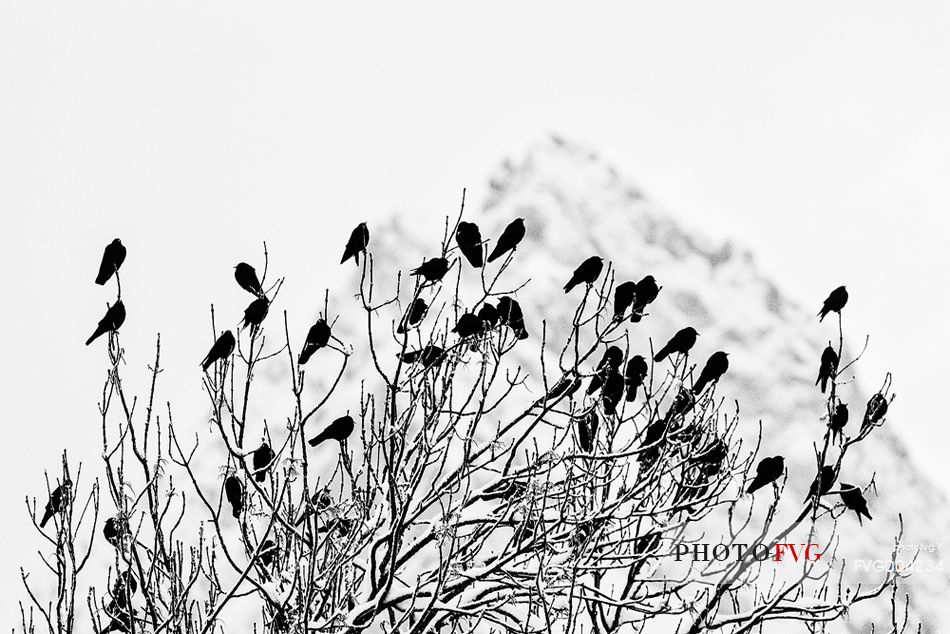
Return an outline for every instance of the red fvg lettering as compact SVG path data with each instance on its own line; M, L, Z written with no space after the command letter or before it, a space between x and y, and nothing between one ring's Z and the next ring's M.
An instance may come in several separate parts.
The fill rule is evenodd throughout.
M797 562L801 559L809 561L816 561L821 559L823 553L817 552L812 553L812 548L818 548L819 544L803 544L781 543L775 543L773 561L783 561L784 554L790 554L793 560Z

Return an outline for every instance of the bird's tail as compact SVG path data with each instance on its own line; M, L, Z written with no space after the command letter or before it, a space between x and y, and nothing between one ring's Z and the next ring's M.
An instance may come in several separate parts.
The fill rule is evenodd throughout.
M565 294L569 293L577 284L577 282L573 279L572 278L563 288Z
M695 384L694 383L693 390L693 394L699 395L703 391L707 384L707 379L701 375Z
M308 441L308 444L313 447L317 446L329 438L324 431Z
M255 480L260 483L260 482L264 482L266 478L266 473L263 469L261 470L255 474Z
M637 390L638 386L635 384L631 384L633 385L628 386L626 393L626 402L633 402L636 398Z
M100 327L95 330L95 332L86 340L85 345L87 346L89 345L105 332L106 330Z
M239 519L240 517L241 509L239 505L233 504L232 505L232 514L235 519Z
M660 350L654 357L654 362L661 362L668 356L670 351L666 346Z
M40 523L40 528L44 528L45 526L52 517L53 514L48 510L44 513L44 515Z

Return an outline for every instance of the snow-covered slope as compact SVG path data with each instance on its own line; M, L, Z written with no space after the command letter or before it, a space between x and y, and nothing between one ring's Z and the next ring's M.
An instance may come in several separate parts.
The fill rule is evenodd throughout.
M744 433L754 442L760 419L764 428L763 455L784 454L788 468L791 497L781 513L796 514L815 473L813 443L819 442L824 428L822 398L814 384L821 350L829 339L838 337L836 319L819 324L814 314L823 297L815 297L815 306L801 307L785 298L777 285L759 273L751 254L730 244L716 244L680 226L656 208L642 193L594 154L555 137L538 144L517 161L506 161L491 177L487 193L473 196L483 208L466 210L466 217L479 223L484 237L495 237L512 218L523 217L529 233L517 253L517 271L533 280L519 295L530 332L540 333L542 318L555 339L569 327L570 310L548 310L564 300L560 289L576 265L590 255L600 255L613 262L618 281L653 274L663 289L643 323L631 332L632 349L649 350L649 338L658 345L687 324L699 330L697 361L720 349L730 353L730 369L718 395L740 402ZM839 556L888 561L901 515L904 522L903 544L939 544L942 535L950 533L950 519L943 497L915 471L892 429L900 416L900 400L893 405L889 423L850 453L843 480L864 485L875 476L878 495L868 500L874 520L860 527L852 514L841 518ZM922 552L915 575L901 587L911 595L911 611L927 632L939 632L950 626L942 600L950 586L939 552ZM381 265L405 268L417 264L424 253L420 241L395 220L387 227L373 227L373 251ZM862 376L840 388L843 399L851 405L853 430L870 393L884 378ZM883 609L852 614L849 628L863 632L870 621L883 625ZM846 579L856 580L875 578L848 562ZM522 361L530 367L538 361L527 356ZM899 333L874 333L878 336L895 336Z

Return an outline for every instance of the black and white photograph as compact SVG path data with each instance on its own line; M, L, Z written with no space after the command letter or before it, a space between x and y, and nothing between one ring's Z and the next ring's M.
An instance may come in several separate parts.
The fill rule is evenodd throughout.
M943 2L563 2L449 3L43 2L0 0L0 189L6 298L0 313L3 435L0 465L0 626L13 634L939 634L950 632L950 410L943 399L950 354L950 4Z

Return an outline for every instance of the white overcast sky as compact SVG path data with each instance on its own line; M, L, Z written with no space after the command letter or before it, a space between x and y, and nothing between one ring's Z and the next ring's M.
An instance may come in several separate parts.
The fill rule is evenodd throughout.
M91 283L104 244L119 235L131 251L125 269L131 373L141 377L150 339L161 329L170 365L163 398L197 398L201 382L196 365L209 341L208 303L239 310L230 269L237 260L258 258L260 240L267 238L275 268L308 282L323 288L337 272L340 240L356 222L398 212L413 218L439 218L456 207L461 187L478 189L503 156L518 156L533 142L553 131L595 149L687 227L751 247L764 270L794 298L816 309L830 288L845 282L853 294L847 317L854 340L873 335L864 366L868 385L892 369L899 398L890 421L900 427L915 463L935 479L950 481L944 396L947 357L950 122L950 4L944 2L592 2L364 3L120 2L57 3L0 1L0 195L6 299L0 312L3 438L2 505L21 505L25 491L40 492L42 472L65 446L94 460L97 405L104 359L102 347L81 347L111 296ZM15 568L35 546L17 507L4 523L0 587L16 582Z

